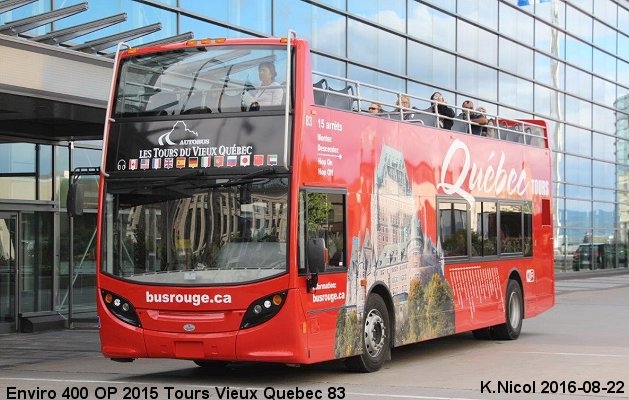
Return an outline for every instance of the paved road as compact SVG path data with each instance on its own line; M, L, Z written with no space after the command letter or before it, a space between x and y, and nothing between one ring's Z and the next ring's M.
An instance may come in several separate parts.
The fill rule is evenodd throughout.
M241 398L284 399L321 395L323 399L499 399L566 399L629 398L629 274L557 281L557 306L546 313L525 322L522 335L518 341L476 341L468 333L395 349L392 361L376 374L347 373L340 362L333 362L295 368L278 365L251 364L239 365L217 373L208 373L186 361L172 360L139 360L129 364L118 364L105 359L99 353L97 332L93 330L70 330L28 334L0 335L0 398L47 399L54 390L55 398L74 399L203 399L237 399ZM498 389L498 382L508 388L519 389L535 388L536 394L518 394L490 393ZM579 389L578 393L553 394L540 392L544 387L550 391L570 392ZM617 393L600 393L603 386L607 389Z

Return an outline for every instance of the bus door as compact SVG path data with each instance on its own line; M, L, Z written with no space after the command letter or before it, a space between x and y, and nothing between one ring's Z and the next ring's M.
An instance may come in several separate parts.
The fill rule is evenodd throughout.
M339 314L345 310L350 286L348 279L348 262L346 228L346 192L338 190L326 190L318 188L300 191L299 230L300 280L299 284L309 337L310 354L312 358L330 357L330 352L333 348Z

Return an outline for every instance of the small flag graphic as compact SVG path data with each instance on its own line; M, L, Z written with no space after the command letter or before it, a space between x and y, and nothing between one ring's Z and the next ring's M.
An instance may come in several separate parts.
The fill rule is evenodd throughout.
M137 170L138 168L138 160L136 159L130 159L129 162L129 170Z
M254 159L253 162L254 166L260 166L264 165L264 155L254 155Z
M174 165L174 161L173 158L165 158L164 161L164 168L168 169L172 169Z
M152 168L155 169L160 169L161 167L161 158L153 158L152 161Z
M198 166L198 157L190 157L188 160L188 167L191 168L197 168Z
M186 158L184 157L177 157L176 160L176 168L181 169L185 168L186 164Z
M240 165L243 166L249 166L250 164L250 156L248 155L241 155L240 158Z
M210 166L210 157L204 156L205 157L201 157L201 166L202 168L206 168Z
M225 164L224 156L215 156L214 159L214 166L217 167L223 167Z
M237 165L237 156L227 156L227 166L229 167L233 167Z
M268 155L267 158L267 165L269 165L273 166L277 165L277 155Z

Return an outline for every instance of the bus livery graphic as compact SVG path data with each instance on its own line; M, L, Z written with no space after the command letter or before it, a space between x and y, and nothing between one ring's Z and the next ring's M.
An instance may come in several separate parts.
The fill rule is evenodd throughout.
M374 222L370 230L376 238L384 239L365 238L358 251L354 252L350 264L347 293L357 293L356 285L362 277L368 281L367 286L376 281L385 281L392 292L396 311L401 316L396 322L395 345L399 345L454 334L454 309L451 288L443 276L442 257L437 251L432 240L425 240L426 234L422 230L422 224L418 217L419 213L405 167L404 155L400 151L384 146L374 181L376 185L371 199L372 221L385 221L398 220L402 224L394 227L390 224L386 227ZM355 304L356 308L351 311L345 307L339 314L337 325L338 330L335 353L336 357L346 357L360 353L359 335L363 314L356 312L364 307L364 299L348 298L348 305ZM395 200L377 189L391 185L395 186ZM392 235L380 235L384 229ZM368 232L360 232L364 236Z

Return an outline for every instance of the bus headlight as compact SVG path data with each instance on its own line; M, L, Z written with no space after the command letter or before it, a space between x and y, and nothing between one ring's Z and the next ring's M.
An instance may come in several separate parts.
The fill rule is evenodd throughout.
M101 295L106 306L109 311L122 321L137 327L142 327L138 316L132 304L124 298L113 293L101 289Z
M250 305L245 313L241 325L241 329L249 328L260 324L268 320L278 313L285 302L287 293L285 292L279 292L256 300Z

